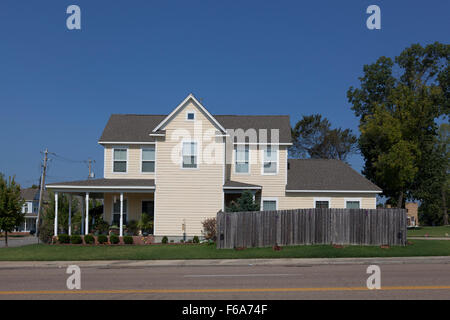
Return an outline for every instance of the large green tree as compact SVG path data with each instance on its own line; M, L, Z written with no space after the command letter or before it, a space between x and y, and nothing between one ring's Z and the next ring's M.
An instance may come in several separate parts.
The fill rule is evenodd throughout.
M443 162L442 151L438 146L438 121L448 117L450 107L449 102L450 74L449 67L450 45L434 43L423 47L417 43L406 49L396 58L381 57L373 64L364 66L359 88L351 87L347 93L348 100L352 105L352 109L359 118L361 135L359 139L359 146L365 161L363 172L367 178L380 186L387 197L399 207L403 206L404 200L408 198L427 201L424 191L429 187L430 179L443 186L443 170L431 170L437 163L441 166Z
M23 223L25 214L21 212L24 202L21 197L20 190L20 186L16 184L15 179L10 177L7 181L2 174L0 174L0 228L5 234L5 246L8 247L8 232L12 232L15 228Z
M350 129L344 129L340 128L332 129L331 124L327 118L322 118L321 114L315 114L308 116L304 115L297 123L292 130L292 134L293 144L289 151L291 157L298 158L317 158L346 160L347 156L357 151L357 138Z

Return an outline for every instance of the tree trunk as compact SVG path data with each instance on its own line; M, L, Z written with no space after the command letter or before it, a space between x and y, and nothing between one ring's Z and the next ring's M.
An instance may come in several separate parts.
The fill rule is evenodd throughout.
M5 233L5 247L8 247L8 234L6 230Z
M442 192L443 210L443 221L444 225L448 225L449 224L448 217L447 209L446 196L446 192L445 188L442 188Z
M398 199L397 208L402 208L403 200L403 191L400 191L400 193Z

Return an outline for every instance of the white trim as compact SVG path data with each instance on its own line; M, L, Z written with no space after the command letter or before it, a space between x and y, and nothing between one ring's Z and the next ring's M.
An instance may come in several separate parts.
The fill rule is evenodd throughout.
M226 131L220 124L206 109L193 95L192 92L164 119L163 120L156 128L151 131L155 132L157 131L166 124L172 117L181 108L191 99L197 104L200 108L216 125L223 133L226 133Z
M251 145L275 145L290 146L293 144L291 143L260 143L244 142L233 142L234 145L246 144Z
M352 190L287 190L284 192L289 192L294 193L292 192L299 193L382 193L382 191L376 191Z
M199 170L200 166L199 165L199 155L200 153L198 140L194 139L183 139L181 142L181 166L180 166L182 170ZM184 143L195 143L196 147L196 156L195 154L196 160L196 167L183 167L183 163L184 159L183 160L184 154L183 156Z
M277 155L276 166L276 172L272 173L265 173L264 170L264 162L266 162L265 159L265 149L260 149L261 157L261 175L274 176L279 174L279 150L280 152L279 148L276 148ZM270 151L273 152L273 150Z
M106 189L121 189L138 190L155 189L155 186L90 186L60 185L46 185L47 190L48 189L78 189L82 190L87 189L101 189L99 190Z
M261 187L223 187L224 190L260 190L263 188Z
M276 203L276 210L278 210L278 197L261 197L261 199L260 210L262 211L264 210L263 206L263 202L266 201L275 201Z
M154 165L154 171L152 172L144 172L142 171L143 159L143 149L148 149L148 147L141 146L140 151L140 173L144 175L155 175L156 173L156 145L155 143L154 150L154 161L153 159ZM146 160L145 161L149 162L152 160Z
M233 165L232 163L233 169L233 174L238 175L250 175L251 173L251 161L252 157L251 152L252 150L249 145L245 145L248 146L248 172L238 172L236 171L237 149L233 147L232 155ZM245 153L245 148L244 151Z
M346 207L347 209L347 201L355 202L359 202L359 207L361 210L362 206L362 198L344 198L345 209Z
M328 208L331 208L331 198L329 197L315 197L313 201L314 201L314 208L316 208L316 202L319 201L327 201L328 203Z
M124 141L116 142L107 142L99 141L98 144L103 144L108 145L106 144L115 145L138 145L151 144L155 144L155 142L122 142ZM161 135L164 136L166 135Z
M129 155L129 147L127 146L116 146L111 148L112 150L112 158L111 156L112 163L111 170L111 174L118 174L122 175L124 174L128 174ZM126 149L127 158L126 161L126 171L124 172L115 172L114 169L114 164L115 160L114 159L114 153L115 149Z

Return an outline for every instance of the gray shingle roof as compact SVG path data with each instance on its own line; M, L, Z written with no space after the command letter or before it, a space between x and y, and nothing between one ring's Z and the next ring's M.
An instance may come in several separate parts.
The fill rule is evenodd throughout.
M101 142L151 142L155 141L155 137L148 136L152 131L166 116L164 115L144 115L122 114L111 115L99 140ZM226 129L242 129L245 131L252 128L259 134L259 129L266 129L268 132L268 139L270 143L270 129L279 129L279 142L284 143L291 143L291 129L289 116L283 115L214 115L214 118Z
M30 201L39 200L39 196L40 190L39 188L29 188L25 189L21 189L21 195L22 199L26 201ZM48 193L45 189L44 191L43 200L46 201L48 201Z
M48 184L46 188L51 188L55 186L66 186L89 187L120 187L118 186L125 187L155 187L154 179L92 179L90 180L85 180L68 182L54 183Z
M288 182L286 190L312 190L367 191L382 191L379 187L374 184L357 172L344 162L338 160L318 159L289 159Z

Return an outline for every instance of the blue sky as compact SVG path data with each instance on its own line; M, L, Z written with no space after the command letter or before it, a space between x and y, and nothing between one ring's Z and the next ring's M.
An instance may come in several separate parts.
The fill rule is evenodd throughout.
M357 85L364 64L372 63L381 55L393 57L413 43L427 44L436 41L448 43L450 32L450 2L445 0L415 1L411 0L377 1L348 0L344 1L166 1L64 1L32 1L2 0L0 4L0 103L1 117L0 134L4 143L0 158L0 172L14 176L25 187L38 182L42 157L41 151L46 148L63 158L52 156L49 165L48 182L87 178L87 164L78 161L96 159L95 171L97 178L103 175L103 149L97 142L111 113L167 114L191 92L203 100L204 105L212 114L289 114L293 123L304 114L320 113L330 119L333 125L352 129L357 132L358 121L350 109L346 96L347 88ZM373 3L381 7L381 30L367 30L365 9ZM79 5L82 13L81 30L66 29L66 8L72 4ZM356 155L349 160L353 167L359 171L363 164L361 157Z

